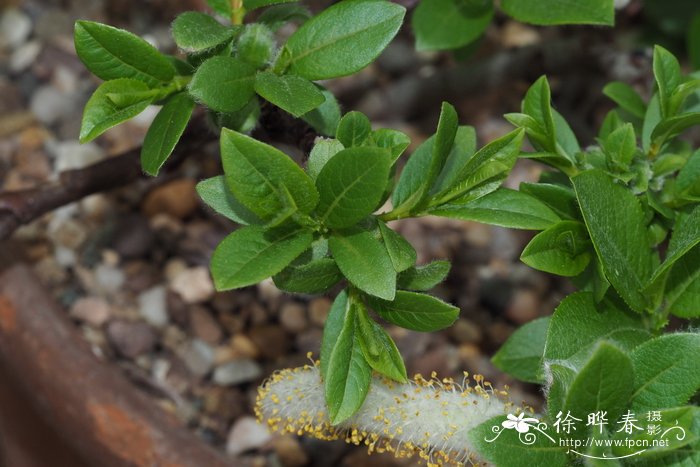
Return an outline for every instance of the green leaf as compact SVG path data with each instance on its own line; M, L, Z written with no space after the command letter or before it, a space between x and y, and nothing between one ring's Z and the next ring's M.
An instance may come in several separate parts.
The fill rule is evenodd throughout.
M688 53L693 69L697 70L700 69L700 12L697 12L693 17L687 32L687 45Z
M522 381L540 384L544 384L544 378L542 372L542 359L544 352L546 335L551 317L543 317L530 322L517 329L509 338L492 358L492 363L499 369Z
M546 436L540 433L535 436L533 442L526 444L522 442L522 436L516 429L503 429L502 425L506 418L505 414L490 419L468 432L469 443L474 446L480 456L489 461L493 465L508 467L530 467L534 466L563 467L569 465L565 447L559 447L559 435L555 433L553 428L545 429ZM496 433L501 433L494 441Z
M576 371L568 365L568 362L558 363L554 363L546 362L546 370L548 383L547 400L547 411L551 419L555 418L559 412L563 410L565 403L568 390L576 376Z
M607 342L599 342L586 362L577 373L569 387L564 404L564 410L576 414L589 414L601 411L606 411L610 421L615 420L627 406L632 390L630 382L634 380L634 374L632 360L623 351Z
M631 123L627 123L613 131L602 141L602 145L612 169L627 171L637 151L637 141L633 125Z
M233 30L224 26L217 21L212 16L197 12L185 12L177 17L172 25L172 34L176 44L179 48L189 53L201 52L215 47L233 38Z
M579 204L591 239L608 280L630 307L639 312L644 311L649 304L641 291L651 276L651 272L654 265L654 259L647 245L646 220L639 202L629 190L617 184L604 172L597 170L585 171L572 179Z
M382 221L378 221L379 228L384 244L393 264L394 268L398 273L406 270L414 265L417 258L417 254L415 250L405 238L390 228Z
M397 279L397 287L403 289L417 291L426 291L431 289L441 282L445 280L450 271L451 265L449 261L439 260L424 265L412 267L398 274Z
M456 178L456 182L449 188L433 197L430 205L437 206L454 200L454 204L464 204L496 190L505 179L517 160L524 134L524 130L516 130L492 142L485 146L469 159Z
M431 190L431 194L439 193L451 187L457 180L462 170L476 151L476 133L474 128L470 126L460 126L457 130L452 147L441 172L433 184Z
M276 68L286 68L289 72L311 80L328 79L352 74L362 69L374 60L395 36L401 26L406 9L398 5L383 1L345 1L333 5L308 21L291 36L285 45Z
M246 10L251 11L256 9L273 5L288 3L295 2L299 0L243 0L243 5Z
M336 133L336 138L347 148L355 146L361 146L369 136L371 132L371 124L368 118L360 112L353 111L344 115L340 121Z
M694 357L700 353L700 335L693 333L678 333L658 337L643 344L636 348L631 355L634 366L635 377L634 382L634 391L631 397L633 410L657 410L686 404L688 400L700 387L700 359Z
M310 154L306 170L308 174L313 180L317 179L319 174L327 162L338 153L344 149L344 147L337 139L320 139L314 146Z
M221 112L233 112L245 106L254 95L255 69L246 63L232 57L219 56L206 60L198 69L189 85L189 92L193 97L213 110Z
M325 101L317 108L303 115L301 118L309 124L322 135L329 136L335 136L336 131L341 117L341 111L338 103L333 94L323 87L316 85L325 98Z
M650 281L650 283L657 280L672 266L682 257L692 250L696 246L700 243L700 206L696 206L691 213L686 216L681 217L677 222L677 226L674 230L669 245L665 260L657 269Z
M700 149L692 153L685 164L680 170L676 178L675 189L677 196L696 196L700 202Z
M679 61L667 50L657 44L654 48L653 66L653 70L659 93L659 99L661 110L661 115L666 118L673 116L669 114L671 96L681 82L681 71Z
M328 161L320 172L316 181L316 186L320 195L320 199L317 211L319 219L327 226L331 228L342 228L352 226L373 212L380 201L386 185L390 169L390 154L384 149L363 147L346 149L339 152Z
M642 325L637 316L622 311L604 302L597 306L590 292L578 292L566 297L556 309L552 317L547 337L547 343L544 354L545 360L566 360L584 349L590 348L593 344L599 340L608 338L611 334L622 330L641 329Z
M700 245L695 247L677 261L673 266L666 282L666 292L667 306L670 313L676 316L684 318L695 318L700 317Z
M552 112L555 128L555 134L558 152L560 154L570 162L575 161L577 155L581 150L580 146L576 137L568 123L561 114L552 108Z
M276 5L268 8L257 17L257 22L265 24L274 31L278 30L281 27L288 22L293 21L299 21L302 23L309 19L312 15L310 11L305 7L297 5L282 4L284 5Z
M325 394L329 412L329 417L332 424L338 424L353 415L362 405L369 389L372 373L371 368L363 356L358 337L355 331L356 327L356 309L351 303L347 310L342 329L332 349L326 370L325 387Z
M644 118L642 132L642 145L644 152L649 152L652 144L652 134L662 120L658 93L655 93L651 98L648 104L646 113ZM657 150L661 148L658 146Z
M273 147L257 141L247 136L223 128L221 135L221 154L228 187L239 201L263 220L271 220L284 208L283 201L286 197L285 188L301 213L308 214L318 205L318 194L311 179L286 155Z
M527 92L522 104L522 109L523 113L531 117L536 124L536 128L543 138L534 138L532 134L528 134L536 149L553 153L557 153L556 142L556 132L552 108L551 107L551 91L546 77L542 76L531 86Z
M432 153L429 168L420 190L422 193L421 201L427 196L431 188L445 166L455 141L459 125L457 112L453 106L443 101L441 108L441 112L432 147Z
M389 378L402 383L407 381L406 369L402 358L394 342L384 329L370 318L364 305L359 300L352 303L357 309L356 327L355 331L358 336L361 349L367 363L377 372Z
M603 93L623 109L636 117L643 119L646 113L646 105L642 99L633 87L626 83L616 81L608 84L603 88Z
M437 130L435 134L421 145L415 152L404 169L393 196L394 206L405 212L410 212L415 208L420 208L444 167L452 149L458 129L458 119L456 111L450 104L443 103Z
M290 265L278 274L272 277L275 284L279 289L290 293L309 294L314 295L324 293L343 279L343 276L334 260L326 257L312 260L299 265L295 264Z
M575 221L562 221L545 230L533 238L522 253L520 258L525 264L542 271L564 276L575 276L582 273L591 260L590 247L590 240L584 225Z
M700 438L700 408L693 406L680 407L658 410L659 420L650 423L640 417L646 418L647 414L637 414L640 422L644 421L659 428L657 434L650 434L648 430L636 430L631 434L624 431L616 433L613 439L613 455L618 457L636 454L634 465L675 466L687 466L698 465L697 462L673 462L673 458L681 458L690 454L698 455L697 443ZM640 452L640 446L650 446ZM668 443L658 443L659 440L663 440ZM640 464L644 461L650 464Z
M230 19L232 15L232 5L230 0L206 0L208 5L213 11L222 16L228 19Z
M218 176L199 182L196 187L196 191L203 201L216 212L237 223L245 225L262 223L260 219L238 201L228 189L224 176Z
M580 218L580 213L575 194L571 188L556 184L546 183L521 183L519 189L522 192L530 195L536 198L540 201L545 204L561 218L566 219L575 220Z
M305 230L267 231L259 226L246 226L237 230L224 239L214 251L211 262L211 270L216 289L220 291L235 289L255 284L278 273L310 246L313 239L311 233Z
M392 195L392 203L395 209L400 208L408 212L418 204L421 198L421 188L424 184L430 166L435 138L434 136L424 141L413 153L401 172L400 178Z
M463 1L457 0L422 0L418 5L412 17L412 27L416 37L416 50L439 50L460 48L476 40L486 29L491 22L494 13L492 5L475 14L465 11L462 7Z
M651 140L657 147L661 147L667 141L677 136L684 131L689 128L700 125L700 112L694 112L680 115L665 119L654 128L651 134Z
M324 327L320 353L320 368L322 377L325 381L328 370L329 361L335 345L342 331L348 316L348 295L347 290L342 290L337 296L332 305L325 323Z
M194 102L185 92L171 96L161 109L153 121L145 137L141 152L141 164L144 171L150 175L156 176L164 163L172 153L186 128L195 106Z
M589 0L563 3L559 0L502 0L501 7L505 13L520 21L540 25L583 24L591 24L612 26L614 22L614 0Z
M359 289L371 295L390 300L394 298L396 291L396 273L386 249L370 232L364 231L340 233L332 235L329 240L329 246L338 266L346 278Z
M459 315L459 309L433 296L414 292L402 291L397 291L394 301L381 300L370 298L368 304L384 319L404 328L422 332L432 332L446 328L452 325Z
M380 130L373 131L371 137L377 147L383 148L389 150L392 156L392 165L400 157L410 144L410 138L404 133L397 130L387 129L378 129Z
M271 29L264 24L255 23L246 25L238 40L236 45L237 57L257 68L261 68L267 65L272 57L276 44L274 35Z
M452 204L446 204L430 211L434 215L473 221L516 229L539 230L547 229L560 221L559 216L543 203L531 196L522 192L504 188L500 188L491 193L462 205Z
M172 80L175 74L174 67L168 59L146 41L127 31L91 21L77 21L75 25L74 38L76 51L80 59L91 72L103 80L114 80L120 78L131 78L153 86Z
M270 72L262 72L257 74L255 82L255 91L262 97L277 106L297 117L303 115L316 108L324 102L325 98L315 85L305 79L290 75L286 76L278 76Z
M94 139L109 129L138 115L150 105L154 98L154 94L149 92L148 86L141 81L123 78L105 82L101 84L88 101L85 107L82 120L80 134L80 142L85 143ZM121 105L117 105L109 96L113 94L129 96L134 95L132 102L125 102Z

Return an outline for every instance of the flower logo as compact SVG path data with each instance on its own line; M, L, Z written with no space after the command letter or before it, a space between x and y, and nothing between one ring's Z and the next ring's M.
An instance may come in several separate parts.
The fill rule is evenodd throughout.
M524 412L522 412L517 416L510 414L507 415L507 420L503 421L502 424L503 428L508 429L514 429L520 433L527 433L532 426L533 425L529 425L533 423L535 424L539 423L539 420L535 418L525 418Z

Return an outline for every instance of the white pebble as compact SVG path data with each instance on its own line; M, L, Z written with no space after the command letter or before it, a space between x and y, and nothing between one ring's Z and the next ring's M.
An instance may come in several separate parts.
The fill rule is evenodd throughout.
M144 320L153 326L159 328L163 327L168 323L169 319L167 311L166 290L164 286L157 286L149 289L139 295L138 299L140 315L144 318Z

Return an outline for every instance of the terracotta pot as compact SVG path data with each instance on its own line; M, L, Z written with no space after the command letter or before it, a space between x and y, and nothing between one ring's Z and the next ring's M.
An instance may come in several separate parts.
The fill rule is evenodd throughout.
M95 357L65 313L52 300L28 267L16 264L0 275L0 373L4 389L0 393L0 436L4 435L4 443L0 443L0 466L23 467L43 466L62 467L96 466L105 467L224 467L232 465L227 459L183 427L179 420L163 410L128 381L118 368Z

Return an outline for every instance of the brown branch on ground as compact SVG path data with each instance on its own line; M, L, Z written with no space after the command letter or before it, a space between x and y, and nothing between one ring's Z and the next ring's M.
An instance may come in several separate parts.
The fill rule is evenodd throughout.
M93 194L127 185L144 176L140 166L140 146L118 156L112 157L82 169L71 170L60 173L58 181L38 188L11 192L0 192L0 240L6 239L19 227L26 224L55 209ZM200 115L193 119L184 134L182 140L171 157L164 170L171 171L178 167L187 156L207 141L213 138L213 133L207 129L204 117Z
M11 192L0 192L0 241L6 239L18 228L55 209L93 194L128 185L145 176L140 167L140 147L85 168L62 172L57 182L34 189ZM297 146L306 153L311 150L316 134L303 120L297 119L266 103L263 107L259 128L255 130L255 136L265 141L278 141ZM215 140L216 134L207 126L206 115L202 113L193 118L173 154L164 168L163 173L173 172L190 155L208 142Z

